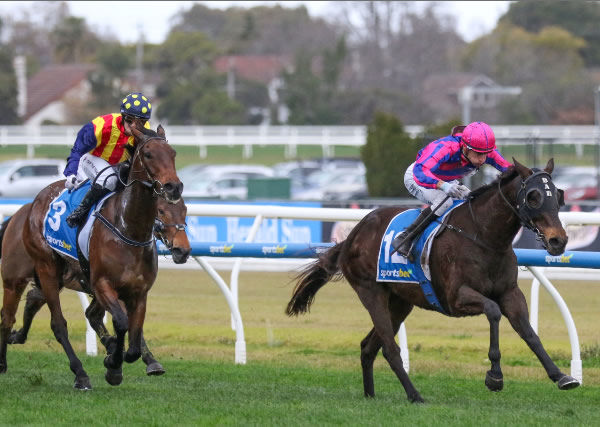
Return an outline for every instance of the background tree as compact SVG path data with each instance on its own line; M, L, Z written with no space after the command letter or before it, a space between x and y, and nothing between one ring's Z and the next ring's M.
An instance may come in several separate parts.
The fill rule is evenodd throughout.
M550 0L538 1L531 1L511 2L508 10L505 15L500 18L499 24L507 23L521 27L532 33L537 33L549 26L560 27L577 37L587 42L579 47L586 66L600 66L600 25L600 3L594 1L576 2L570 1Z
M366 168L366 178L370 197L406 197L410 196L404 184L403 179L406 169L415 159L417 152L422 146L420 141L411 138L409 134L405 132L402 122L393 115L377 111L372 122L368 125L367 134L367 143L361 147L361 156Z
M5 125L14 124L18 124L20 120L17 114L17 85L15 71L13 65L14 53L10 47L0 43L0 98L2 101L0 104L0 124ZM4 24L2 19L0 19L0 36L2 36Z

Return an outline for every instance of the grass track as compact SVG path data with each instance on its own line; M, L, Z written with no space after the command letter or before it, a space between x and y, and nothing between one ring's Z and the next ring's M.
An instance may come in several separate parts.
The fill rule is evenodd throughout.
M103 379L102 357L85 357L84 323L76 294L68 291L61 296L73 344L91 378L94 390L86 394L72 391L73 378L63 352L50 331L48 310L44 308L34 323L28 344L8 347L9 373L0 377L0 424L77 424L104 425L120 423L139 425L311 425L390 425L410 423L416 425L516 425L600 425L600 359L597 328L600 287L599 283L554 283L572 311L582 345L589 349L583 362L584 387L562 393L547 378L539 362L504 319L501 323L501 346L505 388L501 393L489 393L482 382L487 368L488 326L484 316L466 319L452 319L416 308L407 321L412 380L427 402L424 406L409 405L401 386L381 356L375 362L376 399L363 399L358 344L370 328L370 319L345 281L330 283L319 292L310 315L289 319L282 313L292 291L289 273L240 273L240 308L245 327L248 361L246 366L233 365L235 333L231 331L228 309L222 294L203 271L163 271L151 292L145 330L150 347L168 371L164 377L145 377L142 362L124 366L124 381L120 387L111 387ZM563 371L569 372L570 352L566 330L559 311L545 292L540 293L540 334L545 347ZM524 281L522 288L528 296L530 283Z

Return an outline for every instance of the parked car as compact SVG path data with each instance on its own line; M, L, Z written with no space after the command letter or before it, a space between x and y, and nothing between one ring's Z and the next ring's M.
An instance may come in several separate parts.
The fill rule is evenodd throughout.
M308 180L308 188L292 195L292 199L297 200L343 200L345 194L349 196L354 193L367 194L365 170L356 170L356 168L350 169L333 169L316 172L311 175Z
M290 192L292 196L299 192L307 189L309 185L309 178L314 173L322 170L322 164L316 161L310 160L300 160L298 161L291 161L278 163L273 166L273 170L276 177L284 177L290 179Z
M596 168L587 166L579 167L567 167L557 168L553 175L553 182L557 188L564 190L565 201L587 200L592 199L598 199L598 190L596 174Z
M44 188L48 185L54 182L65 178L63 172L66 165L65 160L37 158L39 159L21 159L5 161L0 164L0 197L11 198L33 198Z
M229 199L246 199L247 195L247 179L254 178L262 178L273 177L274 173L272 168L262 165L232 164L225 164L221 165L190 165L177 171L178 175L184 184L183 197L199 197Z

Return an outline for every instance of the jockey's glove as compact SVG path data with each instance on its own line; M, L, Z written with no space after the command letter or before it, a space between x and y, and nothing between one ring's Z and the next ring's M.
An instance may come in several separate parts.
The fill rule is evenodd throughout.
M65 187L70 190L71 190L76 186L77 182L77 176L73 174L66 177Z

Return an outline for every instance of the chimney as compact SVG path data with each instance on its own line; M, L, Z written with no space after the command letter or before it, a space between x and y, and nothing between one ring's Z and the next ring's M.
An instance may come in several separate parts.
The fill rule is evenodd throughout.
M26 113L27 101L27 90L26 67L26 59L24 55L19 55L14 58L13 62L13 66L15 70L17 86L17 113L20 118L24 117Z

